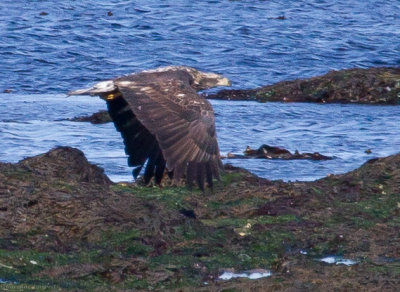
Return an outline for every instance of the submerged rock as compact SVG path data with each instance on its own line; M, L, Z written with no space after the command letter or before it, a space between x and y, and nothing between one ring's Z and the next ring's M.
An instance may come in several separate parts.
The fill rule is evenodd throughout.
M242 90L222 90L214 94L208 95L207 98L212 99L235 100L253 100L263 102L271 101L292 102L340 103L381 104L400 104L400 68L380 67L375 68L363 69L358 68L335 71L331 71L325 75L304 79L299 79L291 81L284 81L254 89Z

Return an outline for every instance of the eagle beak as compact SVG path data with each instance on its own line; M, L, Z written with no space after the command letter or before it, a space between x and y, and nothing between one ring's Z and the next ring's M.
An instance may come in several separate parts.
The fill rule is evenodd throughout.
M100 82L96 84L91 88L84 89L80 89L73 91L68 92L68 95L98 95L111 92L116 89L116 87L113 80L109 80L101 82Z
M92 88L88 88L84 89L79 89L74 91L70 91L66 94L69 96L74 95L82 95L89 94L89 92L90 92Z

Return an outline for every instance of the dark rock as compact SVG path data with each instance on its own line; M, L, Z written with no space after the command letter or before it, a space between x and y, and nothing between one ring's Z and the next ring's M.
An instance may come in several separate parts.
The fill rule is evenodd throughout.
M109 112L105 110L101 110L101 111L95 113L89 116L75 117L71 119L69 119L70 121L83 122L89 122L93 124L102 124L110 122L112 122L112 120L108 113Z
M359 68L336 71L332 71L322 76L314 77L302 80L284 81L254 89L242 90L222 90L214 94L208 95L207 98L212 99L235 100L255 100L261 102L273 101L294 102L336 103L384 104L399 104L400 100L400 68L382 67L362 69Z
M226 158L242 159L251 158L274 159L281 159L288 160L299 159L322 160L329 160L333 157L326 156L321 154L317 152L311 153L300 153L296 150L294 154L287 150L279 147L266 145L265 144L261 146L256 150L252 149L248 146L244 152L244 155L228 153L227 157L221 157Z
M28 170L41 175L45 175L49 177L60 178L65 181L82 182L92 183L104 185L109 185L112 183L104 173L104 169L101 168L88 162L82 151L75 148L67 147L57 147L44 154L24 159L19 162L18 165L22 166Z
M0 238L0 248L15 248L12 241L20 239L17 247L21 248L28 246L37 250L49 250L65 252L77 249L77 242L84 243L100 241L106 232L112 229L117 232L123 232L127 227L155 231L154 237L148 238L150 244L159 240L159 229L163 228L164 235L170 233L165 227L164 218L168 220L170 224L184 220L178 211L173 211L175 215L164 215L167 210L161 210L159 205L128 193L118 193L113 191L113 187L119 187L110 181L101 168L89 163L82 152L78 149L67 147L58 147L44 154L25 159L15 164L7 163L0 163ZM126 184L120 184L121 188L125 188Z

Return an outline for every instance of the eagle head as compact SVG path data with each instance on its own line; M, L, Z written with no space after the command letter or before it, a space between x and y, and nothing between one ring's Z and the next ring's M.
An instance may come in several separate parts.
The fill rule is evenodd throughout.
M193 68L189 67L185 67L185 68L189 74L190 74L193 79L193 83L191 85L198 91L207 89L219 86L231 86L231 81L227 78L221 75L215 73L207 72L203 72Z

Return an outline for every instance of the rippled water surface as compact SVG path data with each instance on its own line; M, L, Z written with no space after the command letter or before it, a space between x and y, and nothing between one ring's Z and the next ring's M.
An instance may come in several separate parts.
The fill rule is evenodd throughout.
M261 176L271 179L298 180L311 180L322 177L330 173L340 173L351 170L372 157L385 156L396 153L400 147L400 107L392 106L321 105L298 103L289 104L279 103L271 103L212 101L216 114L218 136L222 153L232 152L241 153L247 145L257 148L263 143L285 147L291 151L310 152L318 151L323 154L336 157L332 160L322 161L292 160L292 161L251 159L247 160L228 160L232 164L246 168ZM16 162L22 158L42 153L58 145L66 145L79 148L85 153L89 160L105 168L107 174L115 181L132 180L131 168L127 167L127 162L121 137L112 124L96 125L64 120L73 116L88 114L105 108L105 102L95 97L71 97L67 98L63 95L18 95L0 94L0 152L0 161ZM372 149L372 154L365 154L366 149Z
M112 124L95 125L65 121L73 116L92 113L106 107L100 99L86 97L65 99L64 95L68 90L86 86L102 79L158 66L182 64L221 73L232 79L234 88L251 88L284 80L314 76L336 69L378 66L398 66L400 62L400 1L349 0L237 1L220 0L196 1L160 1L96 0L80 1L62 0L20 1L2 0L0 7L0 90L11 89L13 93L0 95L0 161L17 161L24 157L44 152L57 145L67 145L81 148L91 161L103 166L113 180L131 180L130 170L127 166L121 139ZM248 102L213 102L217 116L218 133L222 152L241 152L248 145L256 148L262 144L281 146L293 151L318 152L336 157L330 161L301 161L229 160L234 164L245 167L267 178L291 180L308 180L353 169L370 158L396 153L399 148L399 108L390 106L322 105L304 104L260 104ZM370 155L363 152L367 149L373 150Z
M61 0L22 1L2 0L0 7L0 89L11 88L19 92L41 93L62 92L105 78L163 65L183 64L222 73L231 78L237 88L249 88L282 80L313 76L335 69L400 64L400 1L352 0L287 0L265 1L252 0L242 1L217 0L199 1L177 0L156 1L152 0L87 0L83 1ZM285 19L277 19L281 15Z

